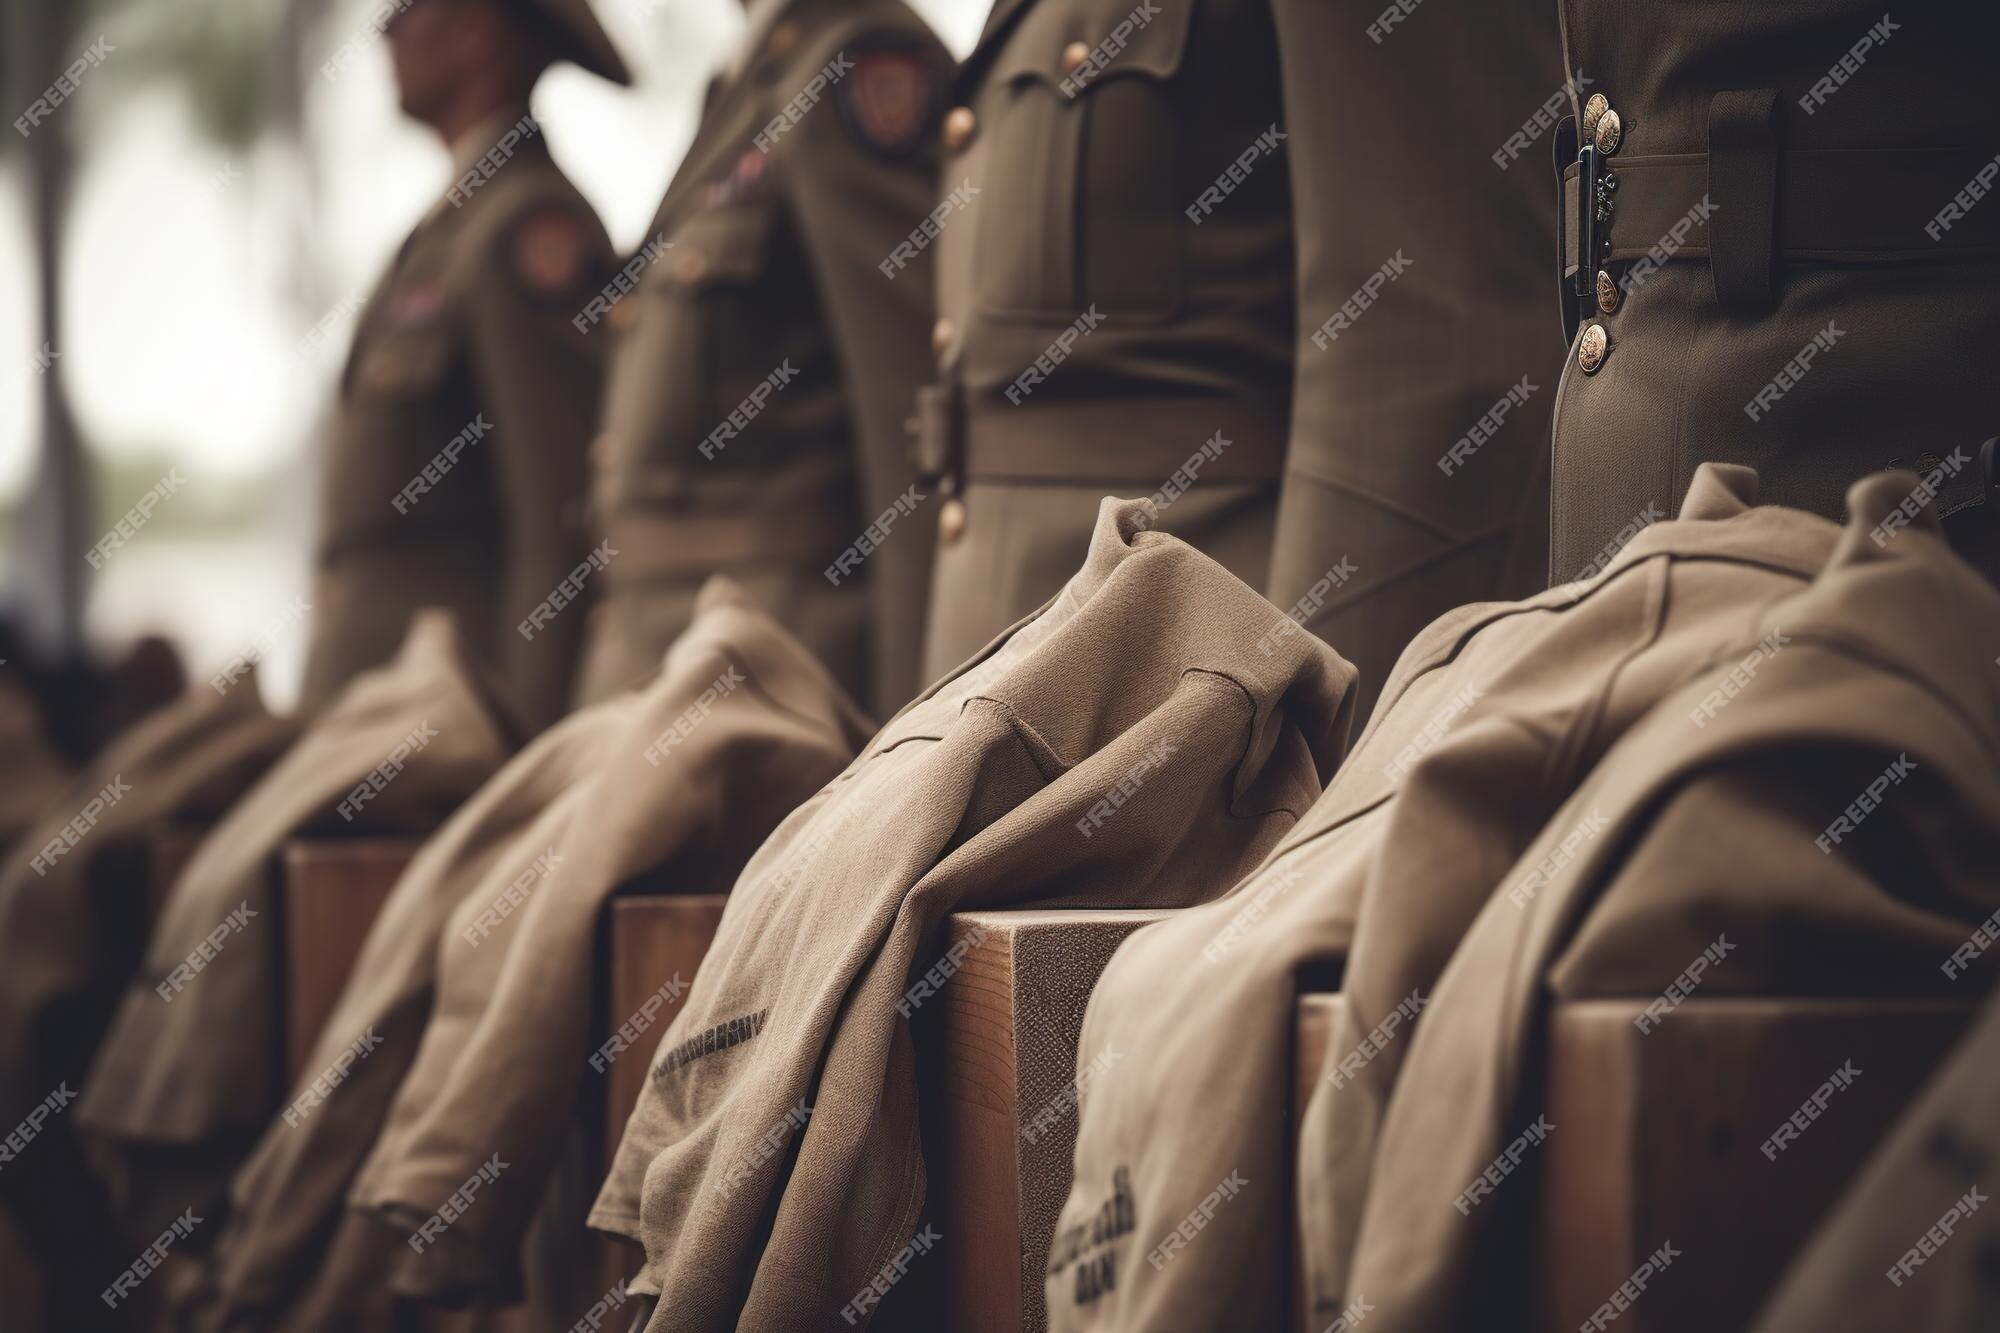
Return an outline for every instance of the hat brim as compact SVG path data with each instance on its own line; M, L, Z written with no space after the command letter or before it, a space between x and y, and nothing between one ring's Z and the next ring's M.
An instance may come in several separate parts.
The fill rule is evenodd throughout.
M550 21L564 40L562 56L586 70L620 86L630 86L632 81L629 69L586 0L528 0L529 5Z

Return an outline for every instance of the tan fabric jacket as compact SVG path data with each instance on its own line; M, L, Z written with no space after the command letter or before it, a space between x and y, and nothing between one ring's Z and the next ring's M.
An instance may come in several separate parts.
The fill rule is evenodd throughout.
M2000 1209L1989 1208L2000 1152L1994 1108L2000 1104L2000 1004L1989 1002L1984 1016L1930 1083L1793 1264L1755 1326L1756 1333L1852 1333L1889 1328L1976 1330L2000 1326L2000 1283L1995 1282L1996 1247L2000 1247ZM1990 983L1994 964L1989 959L1978 982Z
M1267 655L1256 646L1272 617L1261 598L1181 540L1145 530L1141 504L1105 502L1087 563L1049 605L895 717L847 771L789 817L738 879L710 956L663 1041L592 1224L642 1239L649 1259L634 1289L664 1293L650 1329L845 1329L870 1318L862 1293L914 1235L926 1194L904 989L947 913L970 907L1183 905L1199 901L1249 868L1313 801L1347 728L1351 669L1309 634L1288 636Z
M0 1152L0 1195L50 1274L72 1271L81 1283L116 1271L130 1260L130 1247L108 1223L105 1200L84 1166L67 1110L143 947L148 905L132 888L144 882L150 834L164 821L206 822L216 817L265 769L297 732L293 723L272 717L261 705L254 676L245 676L223 695L204 685L137 723L97 756L29 835L0 875L0 1123L12 1129L60 1090L57 1102L21 1150ZM94 1300L101 1281L81 1294Z
M1326 1281L1352 1247L1380 1108L1415 1014L1434 1015L1431 986L1482 903L1511 920L1524 914L1504 892L1552 853L1532 847L1593 828L1566 804L1620 738L1676 691L1698 684L1696 701L1772 633L1795 634L1771 606L1800 590L1826 562L1838 535L1831 525L1796 511L1750 507L1755 479L1742 470L1711 469L1699 478L1678 521L1643 530L1599 578L1509 605L1467 606L1435 623L1406 652L1368 729L1317 807L1260 870L1221 901L1135 935L1115 957L1094 995L1081 1046L1149 1051L1093 1085L1082 1112L1074 1190L1059 1226L1047 1291L1054 1328L1274 1325L1286 1290L1284 1256L1270 1245L1295 1205L1283 1125L1289 1123L1291 1018L1298 990L1326 987L1351 946L1345 988L1351 1009L1332 1049L1306 1124L1306 1244L1326 1323L1341 1315L1343 1283ZM1462 1135L1468 1100L1459 1089L1430 1089L1439 1136ZM1161 1249L1225 1180L1231 1192L1192 1241ZM1679 756L1668 747L1619 765L1637 775L1673 773ZM1114 1199L1132 1223L1108 1235L1091 1220ZM1439 1203L1445 1222L1463 1223L1451 1205L1463 1179ZM1342 1066L1374 1031L1377 1054ZM1386 1312L1376 1289L1345 1287ZM1193 977L1187 985L1161 988L1160 976Z
M279 1093L275 922L271 861L284 840L297 834L430 830L497 769L516 742L448 617L428 612L414 621L402 651L385 668L355 678L201 844L176 884L148 947L141 976L125 995L73 1111L137 1230L214 1196L240 1153L272 1114Z
M406 1231L424 1221L495 1151L509 1164L468 1213L414 1261L404 1254L399 1288L433 1299L500 1292L581 1092L619 1055L595 1044L590 1025L598 921L607 898L640 875L663 888L725 888L780 821L851 762L873 727L805 649L723 580L710 581L693 627L673 646L664 671L639 694L623 726L598 747L583 798L556 841L564 860L551 885L489 942L494 966L446 943L437 1014L352 1198ZM454 918L461 931L478 927L476 903ZM693 980L692 973L662 999L671 1007ZM610 1014L614 1028L635 1016Z
M561 870L537 859L546 855L585 793L591 759L632 711L627 695L572 715L544 733L487 782L422 846L377 916L345 987L287 1099L229 1184L228 1220L212 1260L213 1290L204 1326L217 1328L361 1326L388 1309L387 1268L402 1242L369 1219L343 1219L345 1195L377 1134L430 1021L437 969L456 949L483 963L486 955L446 929L454 913L469 905L504 906L503 893L519 882L529 892L545 889L544 876ZM362 1266L334 1263L335 1258L366 1256Z
M1305 1124L1308 1160L1329 1164L1301 1181L1315 1293L1366 1297L1385 1331L1457 1328L1476 1310L1517 1309L1520 1266L1492 1261L1519 1237L1527 1191L1500 1188L1461 1213L1451 1205L1538 1115L1528 1056L1545 997L1657 996L1721 935L1729 940L1727 963L1703 975L1703 994L1949 994L1940 964L2000 902L2000 678L2000 592L1951 553L1930 516L1878 543L1871 534L1918 484L1912 473L1882 473L1852 486L1837 547L1810 587L1759 608L1733 644L1680 681L1607 754L1499 883L1517 887L1540 875L1525 909L1503 893L1479 900L1383 892L1375 929L1365 902L1346 983L1356 1013L1376 1012L1390 991L1420 986L1431 1001L1413 1036L1367 1066L1352 1098L1323 1089ZM1606 823L1564 863L1558 846L1589 815ZM1762 654L1733 696L1722 685L1754 651ZM1343 1273L1338 1242L1354 1235L1351 1266ZM1785 636L1773 653L1758 644L1777 628ZM1872 812L1857 803L1879 778Z

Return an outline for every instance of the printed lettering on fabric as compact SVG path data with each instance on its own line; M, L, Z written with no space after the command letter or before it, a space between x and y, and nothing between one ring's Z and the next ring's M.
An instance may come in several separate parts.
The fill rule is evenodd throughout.
M1047 1272L1052 1278L1074 1263L1073 1301L1085 1306L1116 1287L1116 1252L1111 1243L1136 1229L1136 1205L1130 1182L1129 1167L1121 1165L1113 1170L1113 1193L1088 1218L1067 1227L1057 1234L1051 1248Z
M769 1012L768 1007L752 1014L717 1024L689 1038L670 1050L654 1071L653 1078L663 1081L675 1071L704 1057L747 1042L760 1033Z

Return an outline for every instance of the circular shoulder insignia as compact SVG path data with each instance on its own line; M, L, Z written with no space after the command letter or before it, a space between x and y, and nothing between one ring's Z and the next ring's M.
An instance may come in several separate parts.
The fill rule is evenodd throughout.
M850 67L836 85L836 99L849 132L869 151L888 157L902 157L916 150L937 120L945 77L932 52L907 38L882 36L866 40L846 57Z
M576 292L589 265L592 246L587 225L573 209L557 206L542 206L524 213L513 225L509 252L514 276L527 291L539 297L563 296Z

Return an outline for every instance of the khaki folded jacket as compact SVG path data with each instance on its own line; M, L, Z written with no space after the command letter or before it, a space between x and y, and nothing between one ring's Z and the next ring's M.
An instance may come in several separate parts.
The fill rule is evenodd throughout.
M1524 1326L1528 1186L1472 1188L1519 1141L1530 1154L1540 1130L1531 1044L1549 997L1655 996L1725 934L1729 961L1704 976L1713 993L1847 994L1865 957L1869 986L1914 995L1942 987L1938 963L2000 899L1992 867L2000 863L2000 594L1949 552L1929 516L1897 528L1891 516L1918 486L1911 473L1882 473L1852 489L1846 530L1798 510L1755 506L1755 476L1743 468L1703 467L1677 520L1647 527L1597 576L1515 603L1464 607L1434 623L1404 654L1367 729L1323 797L1261 867L1220 900L1134 934L1115 955L1092 998L1080 1048L1135 1052L1083 1097L1073 1185L1047 1265L1053 1329L1276 1327L1285 1317L1287 1223L1295 1211L1314 1323L1361 1317L1371 1332ZM1338 978L1342 997L1292 1161L1290 1035L1296 995ZM1855 832L1837 821L1884 772L1908 773Z
M356 1326L384 1316L393 1294L447 1302L524 1299L550 1327L567 1326L589 1306L595 1277L575 1218L556 1263L517 1261L578 1109L606 1068L591 1020L597 993L597 928L605 902L624 885L700 890L726 887L782 815L844 768L872 727L809 653L724 579L703 588L694 620L647 683L572 715L506 766L424 847L387 902L285 1114L273 1122L232 1186L232 1221L218 1253L214 1327L305 1329ZM503 1163L448 1229L419 1231L492 1158ZM676 1000L691 977L661 981ZM358 1042L367 1053L342 1064Z
M273 1114L281 1088L276 969L280 952L273 858L286 840L296 835L429 832L501 765L516 740L446 616L428 612L417 619L396 659L351 681L201 843L173 887L147 948L141 973L126 992L72 1114L134 1232L149 1236L190 1207L198 1214L217 1196L237 1158Z
M916 1233L927 1195L905 988L932 961L944 917L967 908L1177 906L1199 902L1253 867L1313 804L1346 732L1353 671L1321 642L1302 632L1206 555L1146 526L1143 505L1105 501L1084 566L1051 602L904 709L839 777L787 817L738 878L709 956L666 1032L591 1222L643 1241L647 1258L633 1290L662 1294L649 1329L847 1329L869 1319L871 1285Z

